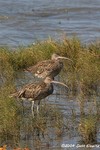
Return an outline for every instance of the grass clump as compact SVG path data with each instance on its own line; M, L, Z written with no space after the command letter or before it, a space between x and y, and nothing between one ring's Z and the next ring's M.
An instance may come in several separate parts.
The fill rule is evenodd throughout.
M3 48L1 49L0 50L0 81L1 85L6 83L7 84L8 83L9 84L13 81L14 71L11 64L10 63L10 53L7 49Z
M47 135L49 139L49 136L52 134L54 136L56 136L62 133L63 131L63 126L64 126L62 114L59 110L59 109L54 106L51 106L47 104L44 104L44 105L40 107L39 114L36 114L34 118L30 115L28 113L28 117L24 117L22 121L24 121L24 124L22 123L23 124L22 129L25 137L26 136L31 135L35 138L40 137L42 136L43 138L46 134ZM26 110L26 115L27 113L27 108ZM55 134L54 132L55 130ZM52 133L51 132L52 130Z
M0 64L0 69L2 73L0 75L1 79L3 76L3 79L6 73L7 77L7 78L12 77L13 73L19 70L22 70L30 66L35 64L39 61L51 58L52 53L58 53L63 56L70 58L74 62L64 61L64 70L61 75L63 79L69 86L72 91L79 93L80 89L81 90L86 94L92 94L98 91L98 87L100 86L100 47L99 48L100 42L92 44L87 45L87 46L82 44L78 38L74 37L70 39L69 40L66 36L62 41L57 41L50 39L46 41L38 42L36 44L25 47L20 47L14 51L10 51L10 50L6 48L0 48L0 60L1 66ZM10 71L8 70L10 67Z
M66 83L71 90L72 94L77 94L80 96L79 99L81 112L84 113L84 109L83 109L85 101L84 100L85 95L95 94L99 93L100 79L100 42L87 45L83 45L80 40L75 37L69 39L66 37L60 41L56 41L51 39L44 41L35 43L34 45L30 45L26 47L20 47L15 50L11 50L7 47L0 47L0 141L5 141L10 138L13 141L17 141L19 137L20 131L20 124L23 123L23 119L20 113L20 108L17 104L15 100L9 98L9 94L14 90L14 82L17 78L16 74L19 70L19 72L28 67L35 64L41 60L50 59L53 53L57 53L62 56L70 58L74 62L64 61L64 68L62 72L61 71L61 76L62 80ZM23 124L23 131L26 131L27 134L30 133L36 134L36 132L40 134L40 133L44 134L45 133L49 134L49 130L46 129L48 124L54 128L53 132L54 134L54 130L59 137L62 133L63 129L63 120L60 113L56 108L48 107L43 107L40 114L36 120L27 120L27 122ZM87 118L81 122L80 128L80 132L82 136L86 138L89 142L95 139L96 133L96 123L95 119ZM22 122L19 120L22 119ZM92 140L90 137L91 134ZM99 108L98 111L99 113Z
M91 116L85 117L87 118L82 118L81 122L80 122L79 126L78 130L79 128L79 132L82 137L82 141L86 144L95 143L97 139L97 117L93 116L89 115Z
M73 60L73 64L65 63L65 71L62 75L66 83L69 84L70 89L74 92L72 93L78 93L78 94L82 91L83 93L87 95L88 94L94 94L97 90L100 85L100 61L99 56L100 58L100 51L98 51L98 45L96 51L96 45L94 44L95 45L95 49L91 49L90 51L90 45L88 46L82 45L79 40L75 39L67 40L65 38L64 43L65 47L66 45L66 56L67 56Z
M78 93L78 95L81 90L87 95L88 94L94 94L98 91L99 94L100 78L100 46L100 42L90 44L86 46L81 43L80 40L75 37L69 39L66 37L60 41L56 41L51 39L49 39L45 41L38 42L33 45L30 45L26 47L20 47L13 51L6 48L1 47L0 50L0 77L3 83L5 79L11 81L13 77L18 71L18 70L22 70L30 66L35 64L40 61L51 58L52 53L57 53L63 56L70 58L73 62L68 61L64 61L64 71L60 74L63 80L67 83L73 93L73 94Z
M17 105L15 100L14 102L14 100L9 98L9 95L12 90L13 87L12 86L8 86L8 84L6 88L6 85L4 88L4 85L2 89L1 87L0 94L0 143L7 142L7 141L11 141L13 143L17 143L20 137L20 115L19 111L20 113L20 109Z

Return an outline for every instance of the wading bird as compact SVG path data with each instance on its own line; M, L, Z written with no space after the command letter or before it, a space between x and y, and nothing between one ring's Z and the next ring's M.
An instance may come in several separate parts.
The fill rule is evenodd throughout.
M46 78L47 76L53 78L58 75L63 67L63 63L62 60L64 59L72 61L71 59L57 55L58 54L53 54L51 58L52 59L42 61L33 66L30 67L25 70L26 71L28 71L32 73L39 78Z
M44 99L45 98L51 94L53 93L53 83L61 84L62 85L67 87L68 89L67 85L61 82L55 81L51 78L49 77L47 77L44 79L45 80L36 84L35 83L31 83L26 85L22 88L16 92L10 95L12 96L9 97L13 97L22 99L26 99L30 101L32 101L32 107L31 107L33 118L34 116L34 104L37 100L38 103L37 108L37 113L39 113L39 108L40 100Z

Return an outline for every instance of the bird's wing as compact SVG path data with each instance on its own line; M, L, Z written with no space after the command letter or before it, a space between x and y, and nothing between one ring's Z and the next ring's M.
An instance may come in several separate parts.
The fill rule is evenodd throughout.
M41 72L43 68L45 68L49 62L51 60L46 60L44 61L38 62L36 65L28 67L28 68L25 70L33 73L37 73L35 72L40 71Z
M33 83L25 86L24 89L25 89L24 92L23 97L28 98L30 98L37 99L37 98L41 93L44 89L46 87L43 86L44 82L42 84L41 82L37 84L33 84Z
M45 78L45 77L50 75L52 71L55 67L55 62L52 60L47 60L40 62L34 66L27 68L27 71L34 73L36 77L37 76L39 78Z
M46 84L43 82L42 82L36 86L34 93L34 99L41 99L45 96L42 96L46 93L47 89Z
M22 88L10 95L10 97L20 98L24 96L22 95L26 92L32 91L33 89L33 92L36 86L36 84L31 83L29 84L28 84L22 87Z
M33 92L33 95L35 90L37 86L37 84L35 83L32 83L25 85L22 90L23 92L21 92L21 96L24 92L25 94L26 95L30 93L30 96Z
M16 92L12 93L9 97L11 97L20 98L23 93L24 93L24 89L21 89Z

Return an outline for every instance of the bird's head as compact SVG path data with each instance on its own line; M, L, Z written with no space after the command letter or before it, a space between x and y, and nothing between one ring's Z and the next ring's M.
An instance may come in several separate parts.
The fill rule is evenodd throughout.
M45 83L52 83L53 79L47 76L44 80Z

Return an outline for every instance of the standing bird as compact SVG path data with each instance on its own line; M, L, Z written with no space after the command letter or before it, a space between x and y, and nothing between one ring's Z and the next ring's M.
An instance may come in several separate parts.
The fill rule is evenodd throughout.
M63 63L62 60L64 59L72 61L71 59L64 57L58 55L54 53L51 58L52 59L42 61L33 66L30 67L25 70L28 71L32 73L39 78L46 78L47 76L53 78L58 75L63 67Z
M31 83L26 85L22 88L16 92L10 95L12 96L9 97L13 97L22 99L26 99L30 101L32 101L32 107L31 107L33 118L34 116L34 111L33 113L34 108L34 104L37 100L38 102L37 109L37 113L39 112L39 108L40 100L45 98L51 94L53 93L53 84L51 83L55 83L60 84L67 87L68 88L66 84L56 81L55 81L51 78L49 77L47 77L44 79L45 80L36 84L35 83Z

